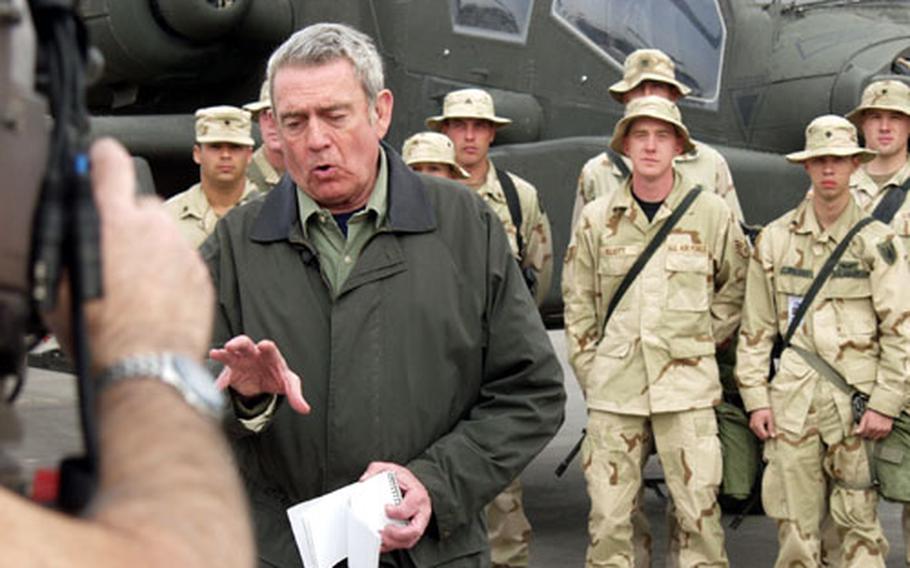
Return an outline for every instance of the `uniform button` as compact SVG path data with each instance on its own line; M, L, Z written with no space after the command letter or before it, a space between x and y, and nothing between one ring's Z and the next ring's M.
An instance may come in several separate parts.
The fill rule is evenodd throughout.
M323 214L320 214L319 216L320 222L325 223L327 222L327 216Z
M344 260L345 263L350 264L352 261L351 257L348 255L346 255L343 260Z

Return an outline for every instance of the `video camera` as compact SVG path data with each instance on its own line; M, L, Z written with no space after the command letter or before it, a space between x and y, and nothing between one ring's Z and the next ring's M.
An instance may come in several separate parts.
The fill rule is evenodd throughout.
M61 282L70 287L74 368L77 375L85 456L65 460L61 467L60 508L71 511L80 510L93 493L97 459L97 444L94 423L94 398L89 373L89 349L83 329L82 302L101 295L99 225L90 186L88 157L89 127L85 98L85 80L88 52L85 30L70 0L0 0L0 173L4 205L0 206L0 385L0 441L8 440L16 422L10 405L20 390L25 376L25 355L30 343L28 337L41 337L40 311L54 308Z

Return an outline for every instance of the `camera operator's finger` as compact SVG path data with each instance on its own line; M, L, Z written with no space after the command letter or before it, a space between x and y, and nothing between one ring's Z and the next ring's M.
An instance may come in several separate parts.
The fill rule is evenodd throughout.
M109 210L122 210L135 201L135 173L132 160L122 145L110 138L104 138L93 143L90 152L92 165L91 172L93 190L100 214Z

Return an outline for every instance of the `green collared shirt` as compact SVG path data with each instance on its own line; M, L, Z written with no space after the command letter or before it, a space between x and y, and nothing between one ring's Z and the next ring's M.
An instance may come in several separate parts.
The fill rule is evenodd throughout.
M331 287L333 295L337 295L350 273L366 243L381 230L385 223L388 204L388 170L384 151L380 146L379 170L373 190L365 207L353 215L348 222L348 233L346 237L336 222L331 212L320 206L298 186L297 190L299 215L305 238L310 239L318 254L322 273Z

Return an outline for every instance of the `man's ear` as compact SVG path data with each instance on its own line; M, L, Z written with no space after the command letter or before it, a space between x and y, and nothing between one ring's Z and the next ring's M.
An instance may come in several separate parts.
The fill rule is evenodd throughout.
M394 99L391 91L387 89L383 89L377 95L374 107L374 126L379 138L383 138L386 134L389 128L391 122L394 102Z
M201 165L201 144L194 144L193 149L193 160L197 165Z

